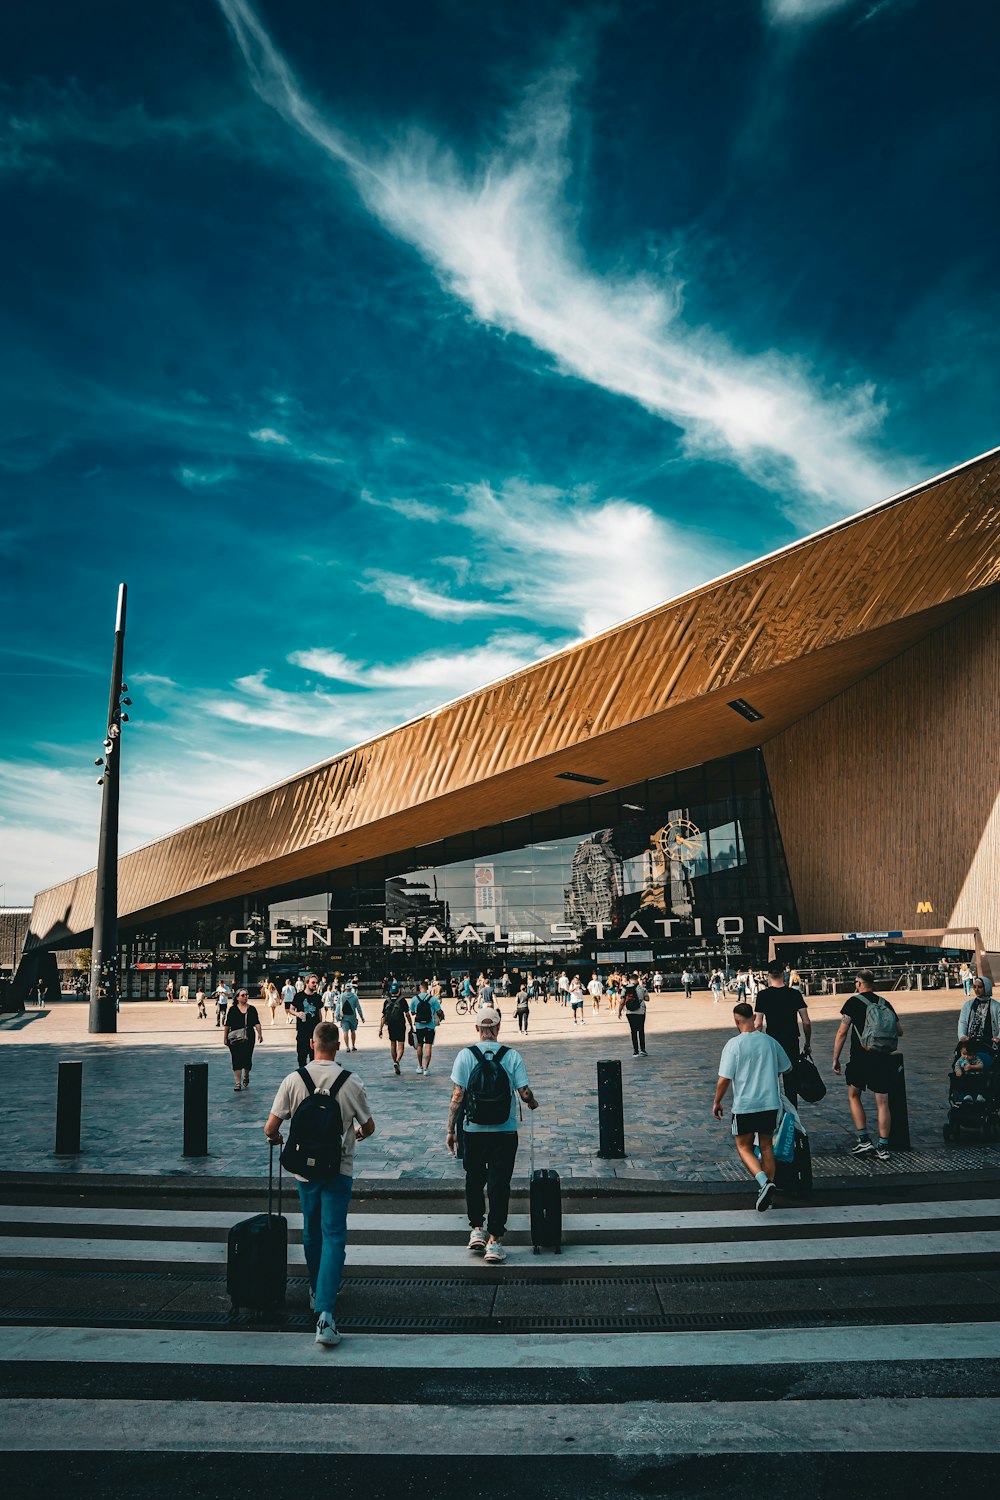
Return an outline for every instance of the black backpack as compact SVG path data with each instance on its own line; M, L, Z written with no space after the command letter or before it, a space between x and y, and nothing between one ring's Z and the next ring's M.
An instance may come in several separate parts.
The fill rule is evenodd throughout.
M284 1169L307 1180L335 1177L340 1174L344 1129L343 1116L337 1097L342 1086L351 1075L344 1069L329 1092L318 1092L314 1081L307 1068L303 1067L297 1071L308 1091L307 1096L297 1107L290 1120L288 1140L281 1153L280 1161Z
M626 1012L635 1012L639 1010L641 1004L636 986L629 985L625 991L625 1006Z
M488 1057L476 1045L469 1049L476 1061L469 1078L465 1093L465 1119L474 1125L493 1126L506 1124L509 1118L512 1100L512 1090L510 1076L500 1061L509 1049L505 1046L500 1047Z
M384 1017L386 1022L393 1024L404 1018L405 1013L405 1006L403 1000L397 997L393 997L386 1000L384 1011Z
M426 995L418 997L415 1015L416 1024L422 1027L428 1027L433 1026L434 1014L430 998Z
M355 1013L354 1003L345 994L342 998L341 1003L341 1015L348 1018L352 1017Z

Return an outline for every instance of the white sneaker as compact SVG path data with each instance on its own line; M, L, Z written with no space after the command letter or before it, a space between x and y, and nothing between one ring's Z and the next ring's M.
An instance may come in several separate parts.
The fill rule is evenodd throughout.
M482 1227L471 1229L467 1248L470 1252L481 1255L485 1253L487 1246L487 1237Z
M332 1318L326 1313L320 1313L316 1326L315 1337L315 1343L328 1347L333 1347L341 1343L341 1337Z
M423 1074L424 1070L421 1066L418 1065L415 1070L417 1074Z
M770 1181L760 1186L755 1207L758 1212L763 1212L770 1208L773 1195L775 1190L774 1183Z
M485 1264L503 1264L507 1259L507 1253L500 1241L494 1240L487 1245L484 1260Z

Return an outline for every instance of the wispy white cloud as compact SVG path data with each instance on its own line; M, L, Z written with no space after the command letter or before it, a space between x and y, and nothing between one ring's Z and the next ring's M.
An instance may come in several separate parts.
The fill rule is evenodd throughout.
M413 132L382 156L354 144L306 97L286 59L278 52L247 0L217 0L230 23L257 94L348 172L368 208L388 230L420 251L444 285L486 325L522 336L552 359L555 369L631 400L680 428L687 453L726 460L757 480L840 513L899 489L903 478L877 457L874 441L884 412L873 388L864 382L850 387L825 386L798 360L771 349L752 356L737 350L723 334L684 324L680 279L623 274L601 276L589 267L576 239L565 187L571 165L569 151L571 70L557 70L527 94L523 110L509 123L504 144L473 172L428 136Z
M317 645L290 654L289 663L314 677L324 678L323 684L276 686L264 670L237 678L230 691L206 696L198 705L198 711L234 724L323 740L323 754L330 756L488 683L516 672L553 648L550 642L536 633L498 632L482 644L463 650L426 652L391 663L366 663L353 660L338 650Z
M764 14L769 23L776 26L799 26L816 21L836 11L857 3L857 0L764 0Z
M455 565L466 592L474 585L475 597L457 597L414 577L370 569L362 586L378 592L388 603L408 608L436 619L514 616L582 637L656 605L738 562L727 546L664 519L646 506L623 499L598 500L587 490L570 492L513 477L497 487L482 481L459 492L459 505L436 510L435 521L461 528L469 538L469 556L460 559L436 558L439 570Z
M217 468L198 469L188 466L182 466L175 471L177 479L187 488L194 491L219 485L235 477L236 471L234 466L227 464Z
M432 619L458 621L473 619L487 619L511 613L510 605L489 591L488 598L464 599L452 596L416 579L402 574L375 569L366 569L359 586L365 591L376 593L389 604L410 609Z
M270 427L263 427L250 432L249 436L254 440L260 443L278 445L286 448L292 444L288 436Z

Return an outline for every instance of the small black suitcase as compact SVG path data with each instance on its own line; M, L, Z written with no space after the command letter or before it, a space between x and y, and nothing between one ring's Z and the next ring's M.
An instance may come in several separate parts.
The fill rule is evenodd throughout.
M542 1248L553 1249L557 1255L561 1252L562 1216L561 1211L561 1186L559 1174L553 1169L532 1170L529 1187L531 1236L534 1252L539 1253Z
M228 1237L227 1270L227 1291L231 1299L233 1313L238 1313L243 1307L261 1311L284 1306L286 1293L288 1225L281 1213L281 1168L279 1163L277 1214L272 1214L273 1176L273 1146L269 1162L268 1213L255 1215L231 1227Z
M534 1134L533 1111L529 1115L530 1137L530 1165L529 1188L530 1226L533 1249L536 1254L543 1248L552 1249L557 1254L561 1253L562 1220L561 1205L561 1186L559 1174L551 1169L535 1169Z
M782 1191L801 1194L811 1193L813 1189L813 1180L809 1139L805 1133L797 1129L794 1133L794 1161L790 1163L775 1160L775 1186Z

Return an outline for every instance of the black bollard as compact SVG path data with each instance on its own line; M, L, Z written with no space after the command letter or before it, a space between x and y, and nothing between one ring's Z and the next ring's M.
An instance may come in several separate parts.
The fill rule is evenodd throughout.
M82 1061L61 1061L58 1066L56 1120L55 1153L61 1155L79 1154L81 1147L82 1069Z
M902 1054L897 1053L892 1055L893 1072L888 1097L891 1118L889 1144L891 1150L909 1150L911 1146L905 1083L904 1061Z
M184 1071L184 1120L183 1155L190 1157L208 1156L208 1063L185 1064Z
M597 1062L600 1143L599 1156L603 1158L625 1158L622 1073L620 1060L602 1060Z

